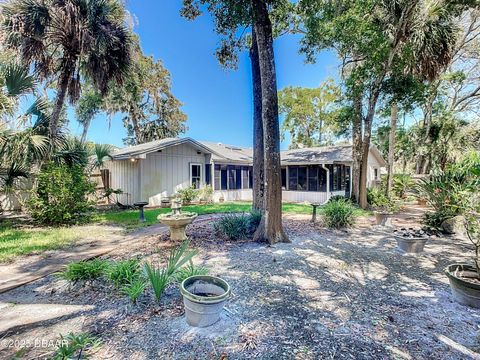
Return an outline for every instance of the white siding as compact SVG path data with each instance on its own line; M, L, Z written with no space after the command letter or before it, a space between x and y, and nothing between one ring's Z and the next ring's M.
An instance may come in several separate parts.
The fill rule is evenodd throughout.
M237 190L222 190L214 191L213 198L213 202L218 202L221 197L223 197L225 202L234 201L252 201L253 199L253 194L252 189L241 189Z
M328 195L326 192L300 191L282 191L282 202L292 202L297 203L304 202L317 203L324 204L328 199ZM343 190L343 194L345 193Z
M198 154L196 149L187 144L180 145L167 148L159 152L148 154L145 160L140 160L141 172L142 172L140 197L146 201L148 201L150 206L157 206L161 204L161 199L172 195L179 189L190 187L190 164L193 163L201 164L201 181L204 185L205 173L205 160L206 156L202 153Z
M130 160L120 160L118 161L110 161L105 163L105 168L110 169L111 188L116 189L121 189L124 193L117 196L120 203L127 204L131 204L136 201L138 201L139 179L139 160L132 161ZM116 200L116 194L111 197Z
M377 168L378 170L378 180L380 180L381 169L381 165L380 164L376 158L372 153L370 150L368 158L367 180L367 187L372 187L375 181L374 176L374 169Z

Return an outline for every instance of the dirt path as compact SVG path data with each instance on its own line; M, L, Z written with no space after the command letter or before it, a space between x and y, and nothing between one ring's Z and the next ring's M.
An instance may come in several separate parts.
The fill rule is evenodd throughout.
M47 346L42 346L40 340L54 341L61 333L87 331L101 338L103 344L94 359L208 359L212 358L245 359L441 359L449 360L480 359L478 334L480 311L457 304L452 299L443 270L448 263L463 261L471 249L466 241L449 238L432 238L421 256L407 256L397 252L395 242L388 233L372 226L373 219L363 219L355 229L344 231L330 231L309 222L309 216L285 216L285 225L292 244L279 244L273 247L247 242L227 243L219 240L211 231L211 223L208 219L197 223L188 232L193 245L201 251L195 262L211 269L211 273L225 278L231 284L233 292L221 320L213 326L205 329L190 328L185 323L181 298L175 284L168 288L160 304L156 304L150 291L143 295L136 306L131 306L126 298L102 281L86 286L71 286L52 275L0 295L0 358L10 358L20 347L22 339L27 350L26 358L36 359L49 354ZM139 257L145 261L156 262L164 258L172 244L163 236L151 235L109 252L109 258L124 258ZM413 219L403 218L403 225L415 226Z

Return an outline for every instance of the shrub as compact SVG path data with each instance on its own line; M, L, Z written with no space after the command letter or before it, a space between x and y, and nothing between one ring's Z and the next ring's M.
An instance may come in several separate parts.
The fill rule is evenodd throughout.
M414 186L414 182L410 174L394 174L393 177L393 187L392 189L395 195L399 198L404 199L406 196L407 191L413 187Z
M249 213L227 213L222 216L218 221L214 223L214 229L217 234L224 236L230 240L244 239L252 236L256 229L260 223L262 215L259 211L253 211Z
M186 266L179 269L174 275L174 279L179 283L183 282L186 278L193 276L200 275L206 275L209 273L209 269L204 267L196 266L191 263L190 264Z
M128 259L130 260L125 260L111 263L106 269L105 274L106 278L118 289L119 289L138 280L140 273L140 262L136 259Z
M331 201L326 203L323 208L324 212L324 220L327 227L337 229L352 226L354 222L355 217L354 212L354 207L349 200L342 199Z
M205 186L199 190L199 197L201 201L210 202L208 203L212 202L213 198L213 188L211 185L207 185Z
M88 200L88 195L93 194L96 185L88 179L81 166L60 164L50 163L42 168L38 176L36 188L32 190L30 199L27 203L27 208L33 218L43 224L53 225L68 224L76 222L91 209L92 202Z
M72 282L83 281L92 281L100 277L104 274L105 269L108 267L108 263L104 260L98 259L93 259L93 260L74 262L68 264L65 270L58 273L58 276L64 279Z
M70 332L67 336L60 336L59 344L54 354L51 359L53 360L76 359L88 359L91 353L93 352L100 346L101 342L100 340L86 333L75 334Z
M184 204L188 204L190 203L197 198L199 194L199 190L196 189L192 186L191 186L184 189L181 189L177 191L178 194L183 203Z
M129 297L130 301L134 304L136 303L139 297L144 291L146 287L146 285L145 281L142 277L138 277L136 278L130 282L122 286L122 293L127 296Z
M171 250L166 267L164 268L158 268L151 264L145 264L144 269L145 274L149 281L153 289L157 301L159 301L166 288L173 278L174 274L183 266L190 261L197 254L197 250L188 250L189 241L186 240L178 247Z
M335 195L329 198L328 202L334 202L340 200L348 200L345 196L341 195Z
M448 168L443 172L424 179L420 180L415 187L416 196L426 199L427 203L434 209L434 213L426 214L424 219L424 223L430 230L440 229L442 222L447 219L473 211L478 207L480 177L477 171L480 165L480 156L468 155L463 161L455 165Z
M385 190L379 187L374 187L376 188L367 189L367 200L370 205L375 209L379 211L389 212L390 213L394 212L398 210L398 206L385 194Z

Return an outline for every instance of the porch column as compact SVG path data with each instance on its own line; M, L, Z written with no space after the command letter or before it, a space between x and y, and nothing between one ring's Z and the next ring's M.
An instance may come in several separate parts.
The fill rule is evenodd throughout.
M211 163L210 175L212 189L213 191L217 190L215 188L215 165L213 161Z
M329 173L330 173L329 169L324 165L326 164L321 164L322 168L326 171L326 185L327 201L330 197L330 178Z

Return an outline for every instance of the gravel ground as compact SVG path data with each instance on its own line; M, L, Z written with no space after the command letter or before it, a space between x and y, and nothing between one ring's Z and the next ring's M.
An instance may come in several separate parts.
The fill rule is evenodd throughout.
M480 323L480 312L453 302L443 270L447 264L464 260L471 250L464 240L433 238L427 245L424 254L417 256L402 255L396 251L394 238L371 225L371 219L364 220L356 227L347 231L327 231L318 224L313 226L305 216L287 216L285 226L292 243L268 246L247 242L228 243L217 238L212 231L212 219L198 222L188 231L193 246L201 250L194 262L211 268L211 273L222 277L230 283L233 292L220 321L211 327L203 329L190 328L184 321L182 300L175 285L169 288L158 306L150 293L143 294L137 306L129 305L128 300L116 294L111 287L101 281L88 285L70 285L52 276L0 295L0 359L11 357L22 343L27 347L23 358L40 358L48 356L48 349L34 342L39 339L55 339L59 333L86 331L101 337L103 344L92 358L105 359L408 359L480 359L478 331ZM115 259L137 256L149 261L162 261L171 245L166 236L147 236L144 241L119 248L108 256ZM409 224L404 218L402 225Z

